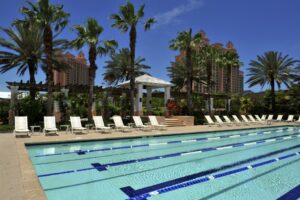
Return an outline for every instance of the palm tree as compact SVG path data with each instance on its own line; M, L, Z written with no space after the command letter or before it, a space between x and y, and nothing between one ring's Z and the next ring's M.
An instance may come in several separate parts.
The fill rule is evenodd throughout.
M286 87L290 87L295 77L296 77L295 72L297 71L292 67L300 61L295 60L287 55L281 55L283 54L278 52L272 51L268 51L261 56L257 55L257 60L251 60L250 63L249 73L248 76L250 77L247 81L250 87L257 85L259 85L263 87L267 84L271 86L271 101L272 113L276 113L275 102L275 83L279 89L283 83Z
M227 96L226 105L225 105L227 113L229 112L229 98L231 90L231 76L232 68L241 66L242 64L239 60L239 55L238 55L236 50L233 45L233 43L229 41L226 45L226 47L227 48L223 49L223 54L220 56L222 57L221 60L222 66L225 67L226 71L226 77L225 92Z
M89 65L90 63L89 72L89 84L88 107L88 116L89 120L92 120L92 109L95 79L97 67L96 62L97 55L101 56L114 51L117 46L117 42L113 40L100 40L99 38L103 31L103 29L94 18L88 18L85 25L76 25L72 28L77 32L77 38L70 42L71 46L80 49L85 45L89 47Z
M171 62L171 67L170 65L167 69L169 74L168 74L171 79L171 81L174 85L174 89L177 91L180 91L186 84L186 70L185 65L180 62L176 61L177 62Z
M192 53L196 46L201 44L201 41L202 37L201 33L198 33L193 36L192 31L192 29L188 29L190 30L179 32L176 38L171 40L170 43L170 49L175 50L179 50L185 53L185 59L186 79L187 103L188 113L191 116L193 112L192 91L192 86L193 80L192 76L193 72L192 59Z
M47 115L53 115L53 89L54 85L53 76L53 55L54 51L53 46L53 39L64 29L68 22L69 13L64 12L62 5L53 5L49 3L49 0L39 0L35 3L27 1L29 8L23 6L22 11L28 19L38 24L42 28L43 32L43 40L45 57L45 61L47 84L48 97L47 104ZM55 35L52 34L55 33Z
M183 60L179 58L175 62L171 62L171 66L167 67L168 75L171 79L171 81L174 85L174 87L175 91L179 91L183 89L186 85L186 81L187 73L184 60ZM202 84L203 85L207 85L206 80L205 71L202 58L199 53L199 52L193 52L192 55L192 65L193 69L192 78L194 83Z
M240 100L240 105L241 103L240 109L240 111L242 114L246 114L250 112L254 105L251 99L252 98L246 97L241 97Z
M131 60L129 75L130 73L130 95L131 113L133 116L134 112L134 107L135 75L134 71L135 59L136 42L137 36L137 26L141 21L144 16L144 11L145 5L142 5L135 13L135 8L133 4L132 3L128 1L126 4L121 6L118 14L114 14L110 17L113 21L112 27L115 27L119 29L123 32L126 33L129 29L130 45L130 62ZM154 18L148 18L143 24L145 32L146 31L150 29L151 25L155 22Z
M213 86L215 82L213 79L213 72L217 70L214 70L217 66L218 61L220 53L220 49L219 44L213 44L211 45L206 45L201 49L200 54L199 56L201 57L203 64L206 68L206 83L208 98L208 111L210 115L211 113L211 100L210 100L212 92Z
M8 37L7 39L3 38L0 38L0 46L4 47L7 50L0 51L0 73L4 73L8 71L13 69L17 69L17 75L23 76L27 71L29 72L30 94L31 99L34 100L36 95L35 82L35 74L37 73L38 65L42 58L42 54L43 38L42 30L35 24L31 23L27 25L19 23L7 28L0 28Z
M106 62L104 77L104 78L111 86L112 84L116 85L121 82L129 80L130 74L129 75L131 61L130 60L130 51L128 48L124 48L119 51L119 53L113 54L111 56L111 60L107 61ZM144 71L151 68L149 66L142 63L145 62L145 58L139 57L135 59L135 63L134 76L136 77L145 74L148 74Z

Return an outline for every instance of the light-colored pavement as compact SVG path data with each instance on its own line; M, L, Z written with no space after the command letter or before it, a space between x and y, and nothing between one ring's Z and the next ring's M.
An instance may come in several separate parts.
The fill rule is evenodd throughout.
M114 132L106 134L96 133L92 132L84 135L80 135L66 134L63 132L58 136L33 135L29 138L16 138L11 134L0 134L0 199L7 200L17 200L21 199L30 200L45 200L46 198L34 170L26 150L25 144L39 143L56 142L76 141L93 140L134 137L153 136L185 133L219 131L224 130L243 129L252 128L267 127L287 125L287 123L273 123L272 125L258 124L254 124L250 126L221 126L223 127L215 126L210 127L208 126L195 126L173 127L169 127L167 131L150 131L152 132L135 131L130 133ZM293 125L291 122L289 125Z

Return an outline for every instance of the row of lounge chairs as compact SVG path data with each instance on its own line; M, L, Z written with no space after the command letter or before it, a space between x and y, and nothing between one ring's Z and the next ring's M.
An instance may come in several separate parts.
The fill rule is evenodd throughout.
M261 117L258 115L243 115L239 116L242 118L238 118L237 115L232 115L232 121L228 116L224 115L223 117L224 121L219 115L214 115L215 121L213 120L211 116L207 115L205 115L205 118L209 126L210 125L220 125L218 126L225 125L230 125L234 124L235 125L239 125L244 124L242 125L247 125L255 123L260 123L260 124L264 123L279 122L300 122L300 115L297 121L294 119L294 115L288 115L288 118L285 120L283 120L283 115L278 115L276 119L275 120L273 115L266 116L268 115L262 115Z
M105 124L102 116L93 116L94 127L96 132L109 132L113 130L113 129L124 132L130 132L135 128L139 130L147 131L156 130L166 130L166 126L158 123L156 116L149 116L149 123L145 124L143 123L140 116L133 116L134 126L125 126L121 117L122 116L113 116L112 119L114 123L113 125L107 126ZM15 116L15 128L13 132L15 136L20 135L26 135L30 136L30 131L28 128L28 121L27 116ZM55 116L44 116L44 123L43 134L54 134L58 135L58 130L56 126ZM85 134L88 129L82 126L80 117L76 116L72 116L74 117L70 117L71 133L76 133L80 132Z

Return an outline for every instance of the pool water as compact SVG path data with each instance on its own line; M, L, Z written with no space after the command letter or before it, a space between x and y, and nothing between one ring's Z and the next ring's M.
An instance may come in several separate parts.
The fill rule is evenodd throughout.
M300 195L294 188L300 185L300 127L277 127L275 128L252 129L207 133L203 133L141 138L83 142L79 142L39 145L28 145L27 150L45 194L49 200L96 200L143 199L164 200L177 199L184 200L207 199L289 199L290 195Z

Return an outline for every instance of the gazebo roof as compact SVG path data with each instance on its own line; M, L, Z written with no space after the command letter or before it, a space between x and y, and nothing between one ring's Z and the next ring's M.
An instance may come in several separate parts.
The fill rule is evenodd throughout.
M135 78L135 83L140 84L142 84L146 86L157 87L157 88L162 87L172 86L174 85L170 82L154 77L153 77L149 75L146 74L139 76ZM123 87L129 86L130 82L129 80L127 81L125 81L117 85Z

